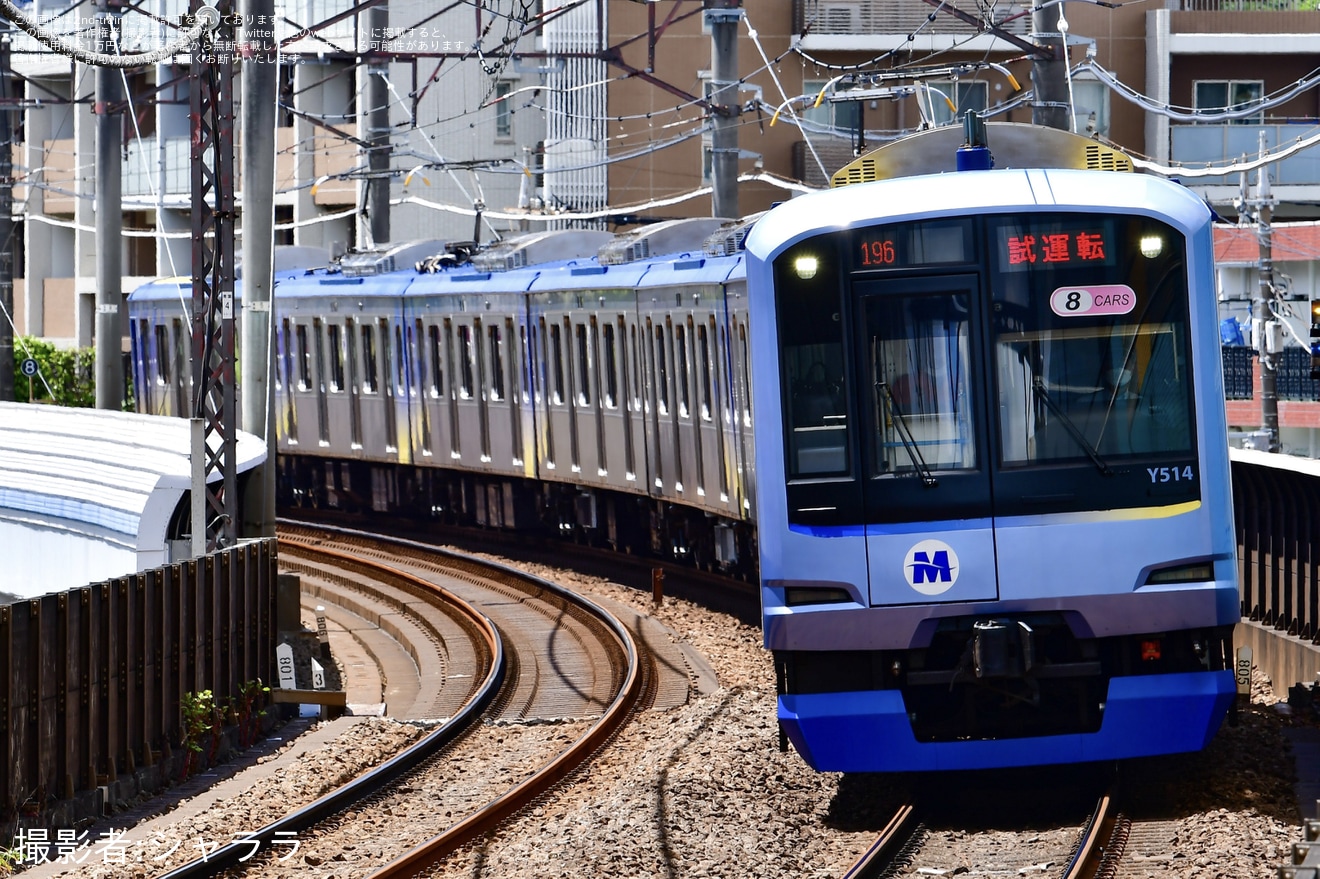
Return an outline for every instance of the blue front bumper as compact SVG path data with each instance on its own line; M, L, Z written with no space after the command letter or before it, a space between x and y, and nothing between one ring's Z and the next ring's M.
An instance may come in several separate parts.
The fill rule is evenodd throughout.
M991 768L1111 760L1201 750L1216 733L1234 697L1236 685L1231 671L1112 677L1100 730L1092 733L989 740L920 743L914 738L900 690L888 690L779 696L778 715L790 741L810 766L820 771L893 772Z

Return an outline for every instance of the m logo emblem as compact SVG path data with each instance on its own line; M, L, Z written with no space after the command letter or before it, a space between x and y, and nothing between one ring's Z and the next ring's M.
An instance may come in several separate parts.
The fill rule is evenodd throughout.
M957 555L952 548L942 541L932 539L919 542L908 551L904 564L904 575L909 585L914 589L926 595L939 595L949 590L957 580L959 567Z

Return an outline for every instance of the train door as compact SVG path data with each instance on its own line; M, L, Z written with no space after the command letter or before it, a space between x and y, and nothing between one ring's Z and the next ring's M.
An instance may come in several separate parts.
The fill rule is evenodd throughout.
M564 340L563 346L568 348L564 358L556 358L561 363L566 359L568 388L566 393L560 396L567 398L568 426L572 472L577 473L581 472L580 438L578 428L578 381L585 381L585 376L579 377L580 369L575 369L572 347L573 331L570 318L564 317L562 324Z
M538 463L544 462L547 470L555 467L555 453L553 419L551 415L551 369L550 364L551 348L545 317L538 317L532 328L531 339L533 386L533 403L537 418L538 446Z
M346 319L344 329L347 367L346 386L349 396L350 447L354 450L362 449L362 429L361 404L359 380L357 340L352 319Z
M176 318L172 322L173 351L165 353L165 357L173 356L173 377L172 388L175 395L176 413L183 417L192 417L191 401L192 377L189 359L188 344L190 340L190 334L185 336L183 322Z
M601 395L604 409L618 413L617 445L622 452L623 481L630 484L635 482L636 472L631 402L632 387L628 372L627 341L627 328L623 317L619 316L616 322L606 321L601 324L601 364L602 378ZM604 442L611 444L615 437L612 433Z
M288 444L295 446L298 442L297 414L294 379L294 341L290 318L283 318L282 323L280 361L280 369L284 391L285 410L284 411L285 439Z
M325 374L324 330L321 318L313 318L314 358L315 372L312 378L315 387L318 417L318 443L323 446L329 445L329 418Z
M506 317L504 323L503 344L507 352L507 372L509 385L507 399L511 430L510 458L508 463L514 466L521 466L526 458L523 446L523 432L522 415L525 398L523 384L523 369L522 352L525 347L525 327L516 326L513 317Z
M731 314L730 324L731 328L728 354L732 376L732 401L734 433L737 439L738 470L743 517L751 516L755 505L755 482L754 435L750 402L751 392L750 352L746 309L745 304L740 310Z
M590 331L583 325L579 325L579 332L584 343L590 344L590 351L586 353L588 362L587 373L591 380L585 383L590 394L592 384L596 393L587 400L594 413L596 448L596 474L606 477L609 467L605 429L606 397L610 389L602 384L602 370L600 346L600 329L597 315L592 315L590 319Z
M380 340L382 372L380 386L383 409L382 413L385 432L385 452L397 452L398 444L397 425L395 419L395 384L391 376L393 354L392 350L389 320L381 317L378 322Z
M471 349L467 352L475 366L476 385L474 392L477 405L479 442L482 462L489 462L491 458L491 445L489 423L489 402L493 401L496 391L494 384L486 375L486 362L482 332L482 323L480 318L474 318L471 333Z
M993 522L989 516L991 483L981 398L978 278L972 274L860 281L854 285L858 332L855 368L858 372L861 468L872 606L938 601L992 600L997 598ZM818 377L810 367L803 382L820 379L820 386L804 389L801 405L818 408L822 427L847 416L844 402L833 398L839 390L827 384L835 365L821 363ZM820 454L846 455L846 449L822 447Z
M439 438L433 438L431 450L447 448L447 422L440 415L440 409L445 407L446 393L445 376L447 371L440 327L435 324L426 324L425 329L425 343L428 351L429 371L424 383L427 388L425 409L436 408L435 416L433 423Z
M447 317L444 320L444 358L445 370L449 376L449 390L445 398L447 407L450 438L450 459L460 459L462 452L458 409L459 379L454 369L454 335L452 319Z

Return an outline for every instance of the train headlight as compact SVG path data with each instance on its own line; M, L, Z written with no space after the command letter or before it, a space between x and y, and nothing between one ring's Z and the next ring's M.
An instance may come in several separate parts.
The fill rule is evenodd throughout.
M1154 258L1160 255L1164 247L1164 241L1162 237L1158 235L1146 235L1141 237L1139 244L1140 251L1147 258Z
M803 255L795 258L793 265L795 271L799 277L804 280L809 280L815 277L819 268L819 262L816 256L808 255Z

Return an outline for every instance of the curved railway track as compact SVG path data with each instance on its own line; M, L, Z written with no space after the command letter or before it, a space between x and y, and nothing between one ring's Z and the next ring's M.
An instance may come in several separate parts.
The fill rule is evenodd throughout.
M363 869L378 877L416 876L457 848L478 838L560 782L593 756L638 708L663 695L665 659L638 648L629 626L595 603L512 569L408 543L382 544L374 537L288 528L281 531L282 563L301 572L304 586L359 642L376 663L382 700L390 717L414 720L447 719L410 748L373 771L235 843L165 874L170 879L222 875L273 875L285 869L265 847L279 836L299 836L304 862L344 862L346 852L360 853ZM411 677L363 634L387 630L418 663ZM378 832L371 847L362 845L362 821L392 828L388 840ZM252 858L253 839L263 842L262 853Z

